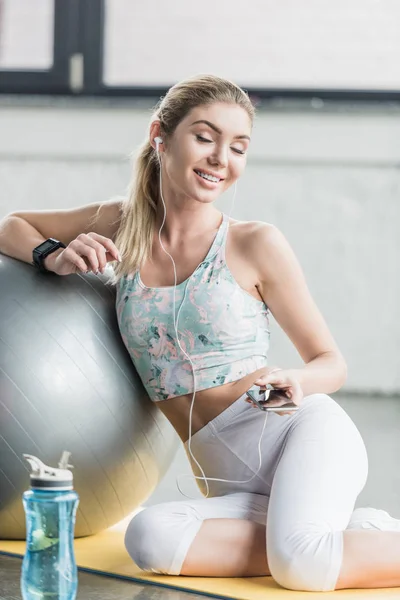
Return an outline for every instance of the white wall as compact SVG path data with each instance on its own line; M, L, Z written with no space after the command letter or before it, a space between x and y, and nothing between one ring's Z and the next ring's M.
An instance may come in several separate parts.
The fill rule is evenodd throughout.
M350 391L400 393L400 320L397 315L400 302L400 202L400 110L393 107L304 109L286 107L280 109L260 110L256 122L247 171L239 185L233 217L240 219L258 219L275 223L286 235L298 256L313 294L348 362L349 375L345 390ZM104 199L124 192L131 173L129 154L144 137L150 110L144 103L71 100L34 101L28 107L3 98L0 105L0 217L13 210L73 206ZM271 362L287 367L301 364L296 352L277 326L273 324ZM230 191L220 204L224 210L230 211Z

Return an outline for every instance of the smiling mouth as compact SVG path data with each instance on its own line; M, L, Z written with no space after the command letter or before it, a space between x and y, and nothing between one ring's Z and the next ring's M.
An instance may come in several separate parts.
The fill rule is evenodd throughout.
M214 183L218 183L221 181L223 181L223 179L209 174L199 170L195 169L194 172L201 177L206 180Z

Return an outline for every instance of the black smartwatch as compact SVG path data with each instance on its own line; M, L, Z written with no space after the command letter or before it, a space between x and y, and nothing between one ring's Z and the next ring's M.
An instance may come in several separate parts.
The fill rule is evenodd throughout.
M55 251L60 248L66 248L66 246L61 242L53 238L50 238L45 241L33 249L33 264L42 272L48 272L44 265L45 258Z

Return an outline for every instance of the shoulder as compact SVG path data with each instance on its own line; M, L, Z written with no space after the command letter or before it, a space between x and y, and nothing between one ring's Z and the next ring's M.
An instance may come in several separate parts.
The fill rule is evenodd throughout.
M266 278L270 279L277 275L285 264L296 262L296 258L292 249L284 234L273 224L260 221L240 221L230 220L230 232L232 237L232 241L235 247L250 264L256 269L261 279Z
M245 246L251 252L259 251L261 249L268 249L273 247L285 245L286 239L282 232L274 225L272 224L260 221L241 221L230 219L229 228L231 235L234 239L235 243Z
M98 204L99 210L98 209L99 216L105 219L110 222L116 221L120 221L123 215L124 209L126 205L126 198L114 198L100 203Z
M102 235L113 240L116 236L122 221L126 204L126 200L122 198L116 198L98 204L92 223L94 230Z

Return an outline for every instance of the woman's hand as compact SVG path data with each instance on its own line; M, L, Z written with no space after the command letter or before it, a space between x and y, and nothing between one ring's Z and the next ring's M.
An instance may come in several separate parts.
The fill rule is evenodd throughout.
M281 369L277 367L271 367L266 369L266 372L254 382L254 385L260 386L260 390L265 390L267 385L270 385L277 389L284 391L288 399L295 404L299 406L303 398L303 393L300 384L293 371ZM281 411L276 413L281 415L292 414L296 411Z
M113 241L110 239L96 233L90 233L88 234L81 234L68 245L64 250L50 254L45 260L44 265L47 269L52 271L59 275L67 275L79 272L85 273L92 271L96 274L103 273L107 263L111 261L122 261L119 253Z

